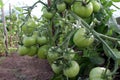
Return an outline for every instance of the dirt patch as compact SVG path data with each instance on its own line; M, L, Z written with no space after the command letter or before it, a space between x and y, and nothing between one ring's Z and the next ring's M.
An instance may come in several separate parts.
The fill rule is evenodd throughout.
M0 60L0 80L50 80L50 79L53 75L53 73L50 67L50 66L46 60L42 60L34 57L24 56L22 57L17 54L13 53L15 54L11 54L13 55L7 57Z

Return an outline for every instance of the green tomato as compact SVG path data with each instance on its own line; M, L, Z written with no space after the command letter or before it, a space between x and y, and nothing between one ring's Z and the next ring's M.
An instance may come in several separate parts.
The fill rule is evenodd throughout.
M49 45L43 45L45 46L41 46L38 50L38 54L37 52L38 58L42 59L46 59L47 58L48 46Z
M111 73L109 69L108 68L105 75L104 73L106 69L107 68L101 67L96 67L94 68L90 71L90 72L89 76L90 80L113 80L112 77L111 75L110 77L110 72ZM103 76L107 75L106 76L106 77ZM108 74L109 76L107 76Z
M29 34L33 33L33 32L36 28L37 25L36 24L34 20L30 19L25 23L26 24L22 26L22 30L24 34Z
M100 3L95 0L92 0L93 8L94 13L95 12L99 12L99 11L101 7L100 8Z
M76 2L72 5L72 9L74 13L81 17L87 17L91 16L91 15L93 11L93 6L91 2L90 1L87 5L83 5L83 3L81 2Z
M70 66L64 69L63 72L64 75L70 78L77 76L80 70L80 68L79 64L75 61L71 61L70 64Z
M54 73L59 74L62 70L62 66L60 65L54 64L56 63L52 63L51 66L52 69Z
M59 58L60 55L59 54L57 51L58 51L58 49L54 50L52 50L56 47L52 47L48 50L47 59L51 65L51 63L52 63Z
M29 56L33 56L37 54L37 47L35 46L31 46L29 49L29 53L28 54Z
M58 12L62 12L66 9L66 5L63 1L63 3L57 4L57 8Z
M24 46L29 47L36 44L36 38L34 37L29 37L25 36L23 39L23 42Z
M30 49L24 46L19 46L18 50L18 54L21 56L23 56L27 54L28 54L29 50Z
M73 1L74 0L64 0L66 3L71 4Z
M37 37L37 43L41 45L43 45L47 43L48 41L46 37L44 36L40 36L42 37Z
M45 17L47 19L52 19L53 15L53 13L46 11L43 12L43 17Z
M78 31L74 34L73 41L77 47L81 48L85 48L89 46L93 43L94 39L93 35L87 35L86 32L85 28L79 28L81 29L77 30Z

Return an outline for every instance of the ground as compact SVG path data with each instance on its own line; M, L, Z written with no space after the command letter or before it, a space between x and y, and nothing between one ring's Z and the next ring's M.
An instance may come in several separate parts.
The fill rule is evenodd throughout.
M51 80L49 79L53 76L53 72L50 67L50 66L47 61L48 60L44 60L33 57L25 56L20 56L16 53L13 54L6 57L0 57L0 80ZM117 73L114 79L115 80L120 80L120 73ZM116 72L120 72L120 68L119 70Z
M46 60L42 60L34 57L24 56L23 57L18 55L19 54L15 53L7 57L1 57L0 60L0 80L50 80L50 79L53 75L53 73L50 67L50 66Z

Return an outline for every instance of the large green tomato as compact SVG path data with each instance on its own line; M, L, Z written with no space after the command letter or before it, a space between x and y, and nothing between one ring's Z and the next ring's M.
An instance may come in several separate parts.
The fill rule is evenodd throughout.
M92 0L93 7L93 11L96 12L98 12L99 11L101 7L100 8L100 3L95 0Z
M66 5L63 1L63 3L57 4L57 8L58 12L62 12L66 9Z
M86 29L84 28L79 28L81 29L77 30L78 31L74 34L73 41L77 47L81 48L85 48L89 46L93 43L94 39L93 35L87 35L86 33Z
M72 9L74 13L81 17L88 17L92 14L93 10L93 6L91 2L90 1L87 5L83 5L83 3L81 2L76 2L72 5Z
M30 49L24 46L19 46L18 50L18 54L22 56L26 55L27 53L28 55L29 50Z
M46 37L44 36L40 36L42 37L37 37L37 43L41 45L43 45L47 43L48 41Z
M62 66L60 65L54 64L56 63L52 63L51 66L52 69L54 73L59 74L62 70Z
M29 49L29 53L28 54L29 56L33 56L37 54L37 47L35 46L31 46Z
M80 68L79 64L75 61L71 61L70 64L70 66L64 69L63 72L64 75L70 78L77 76L79 72Z
M36 38L34 37L29 37L25 36L23 39L23 42L24 46L29 47L35 44L36 44Z
M41 46L38 50L38 54L37 52L38 58L42 59L46 59L47 58L48 46L49 45L43 45L45 46Z
M110 77L110 73L111 73L109 69L107 69L106 74L104 74L106 69L107 68L102 67L97 67L93 68L90 72L89 76L90 80L113 80L112 77L111 75ZM107 78L104 77L105 75L106 77Z

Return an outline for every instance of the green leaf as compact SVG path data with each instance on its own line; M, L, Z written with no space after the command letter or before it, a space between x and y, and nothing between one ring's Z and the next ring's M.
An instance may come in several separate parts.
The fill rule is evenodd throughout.
M3 6L3 2L4 1L0 0L0 8L4 7Z
M120 2L120 0L111 0L114 2Z

